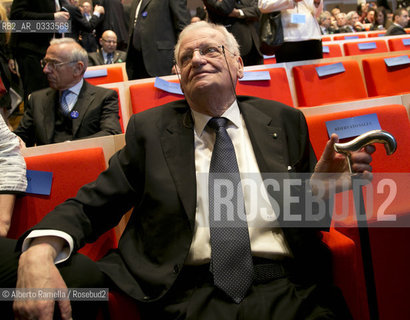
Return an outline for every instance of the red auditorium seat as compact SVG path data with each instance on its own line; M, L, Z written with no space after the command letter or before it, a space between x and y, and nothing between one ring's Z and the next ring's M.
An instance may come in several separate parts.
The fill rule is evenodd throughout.
M329 66L334 64L325 63L323 64L313 64L294 66L292 69L297 97L299 107L304 107L315 106L337 102L347 101L351 100L367 98L366 90L359 66L357 61L352 60L342 62L345 72L319 77L315 67Z
M137 83L129 86L130 96L133 114L155 107L174 101L184 99L184 96L182 95L170 93L154 87L154 81L151 82ZM180 81L177 80L172 80L176 83Z
M46 214L54 209L54 207L71 197L75 196L79 188L85 184L94 181L97 177L106 167L105 159L102 148L92 148L30 157L25 158L28 170L52 172L53 175L50 196L42 195L28 194L21 198L17 199L14 210L10 229L7 237L16 239L42 219ZM100 259L111 248L116 247L117 243L114 229L108 231L94 243L87 245L79 251L94 260Z
M377 57L373 58L367 58L362 60L363 67L363 71L369 97L378 96L388 96L407 93L410 92L410 64L388 67L385 61L385 57ZM386 58L392 58L391 56Z
M322 36L322 42L327 42L332 41L332 40L331 36Z
M85 79L87 82L93 85L97 85L110 83L121 82L125 80L126 80L123 73L124 71L123 67L121 65L117 65L113 64L115 65L110 65L106 68L107 72L107 75L103 76L94 77L86 78ZM98 68L89 67L86 71L93 70L97 70L102 68Z
M255 70L256 71L269 71L270 76L271 80L253 81L238 81L236 89L237 95L243 95L254 96L265 99L275 100L291 106L293 106L293 102L291 94L288 80L285 68L269 68L271 69ZM252 72L251 70L246 72Z
M333 38L333 40L352 40L357 39L366 38L366 34L364 33L352 33L348 34L340 35L335 35Z
M340 45L337 43L330 43L328 44L323 44L323 58L329 58L338 57L342 57L343 55ZM328 51L330 52L327 52Z
M369 38L374 37L380 37L385 35L386 31L380 31L378 32L371 32L367 33L367 34Z
M406 108L401 105L388 105L306 117L310 133L310 137L315 153L319 156L322 152L328 139L325 121L347 118L367 114L377 114L381 128L393 134L397 141L397 150L392 156L387 156L383 146L377 144L372 163L374 178L371 185L374 191L372 202L366 201L371 249L373 262L380 319L410 319L410 309L408 305L408 289L410 285L410 257L406 254L410 240L410 204L408 197L410 190L410 164L408 160L410 156L410 150L407 145L410 138L410 125ZM340 215L348 211L346 218L340 221L334 221L334 227L354 241L358 249L356 253L359 268L351 275L351 281L356 281L359 286L361 314L357 319L368 319L368 312L366 306L366 295L358 230L354 217L353 196L350 190L348 194L348 206L341 206L339 195L335 198L336 202L334 214ZM397 193L392 201L385 210L385 214L397 214L397 221L394 227L389 227L376 219L375 214L385 204L390 191L376 192L378 185L387 179L392 179L397 187ZM365 200L367 199L368 192L364 192Z
M408 36L404 37L396 37L389 39L388 38L388 43L390 51L401 51L410 50L410 37Z
M389 51L385 40L372 40L370 41L350 42L346 42L343 44L345 55L346 56L360 55L367 54L387 52Z

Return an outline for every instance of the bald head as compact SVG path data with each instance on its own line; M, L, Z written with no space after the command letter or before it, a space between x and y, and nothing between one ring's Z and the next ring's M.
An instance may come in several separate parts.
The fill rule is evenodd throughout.
M112 53L116 50L117 46L117 36L114 31L110 30L106 30L102 35L99 42L102 49L107 53Z

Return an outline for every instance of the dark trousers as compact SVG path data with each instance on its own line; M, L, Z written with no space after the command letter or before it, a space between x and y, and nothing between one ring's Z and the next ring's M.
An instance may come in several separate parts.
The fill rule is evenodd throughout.
M20 75L22 80L24 92L24 101L26 105L27 99L30 93L45 88L49 86L46 75L44 74L41 66L40 61L44 56L40 54L33 52L23 50L19 50L14 53L18 64L19 70Z
M212 276L209 270L209 265L201 266L185 266L182 270L175 283L164 297L156 302L138 303L141 319L146 320L158 319L227 320L241 319L246 320L293 320L297 319L304 320L335 319L345 320L352 319L343 297L338 289L332 285L300 282L291 274L271 281L254 283L245 299L239 304L235 303L220 290L213 285ZM97 264L81 254L74 254L68 261L58 265L59 270L69 288L113 288L114 286L98 268ZM16 280L17 265L20 252L13 250L16 244L15 240L0 238L0 288L15 288ZM94 319L98 309L106 306L92 302L77 302L72 304L73 312L73 319ZM12 319L11 302L0 302L1 319Z
M152 76L148 74L147 70L146 70L143 58L142 51L140 50L135 49L131 43L127 54L126 67L127 72L129 80L148 78L152 77Z
M306 40L308 41L288 42L284 42L275 52L276 61L277 63L297 61L317 59L323 58L323 53L322 44L321 40Z

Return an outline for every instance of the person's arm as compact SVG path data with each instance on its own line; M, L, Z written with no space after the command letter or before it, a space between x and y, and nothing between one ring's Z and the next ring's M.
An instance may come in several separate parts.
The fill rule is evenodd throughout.
M295 8L295 3L303 0L295 0L297 1L289 0L258 0L258 6L259 10L263 13L268 13L276 11L280 11L288 9L291 9Z
M56 237L41 237L33 240L29 249L21 254L18 267L16 288L26 289L47 288L51 288L61 290L68 289L54 262L57 255L62 249L65 244L63 239ZM24 300L16 300L13 305L15 315L19 318L50 319L53 317L55 301L51 299L43 300L36 299L32 300L22 299ZM69 299L62 299L57 301L62 319L71 319L71 307Z
M185 0L172 0L174 1L170 1L170 7L173 18L175 31L178 34L189 24L190 20L190 15L187 8L187 1Z
M55 13L51 6L49 12L34 12L30 10L32 6L30 4L30 0L14 0L11 7L10 16L10 20L55 20ZM62 14L63 13L68 16L69 16L67 12L59 12Z
M0 194L0 237L6 237L7 234L10 227L11 219L13 211L16 195L14 194Z

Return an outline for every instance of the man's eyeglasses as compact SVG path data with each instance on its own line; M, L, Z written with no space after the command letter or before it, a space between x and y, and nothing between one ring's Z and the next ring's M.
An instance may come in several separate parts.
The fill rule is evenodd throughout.
M180 58L180 63L181 67L185 67L191 63L193 56L195 51L198 51L200 55L210 59L216 58L222 55L226 49L223 45L218 45L220 46L207 46L202 48L198 48L191 50L187 50L183 52Z
M49 68L52 69L57 69L59 67L68 64L75 63L78 61L60 62L59 62L51 60L46 59L42 59L40 62L42 68L44 68L48 65Z
M113 44L117 44L117 41L112 40L108 40L102 39L102 41L106 42L104 43Z

